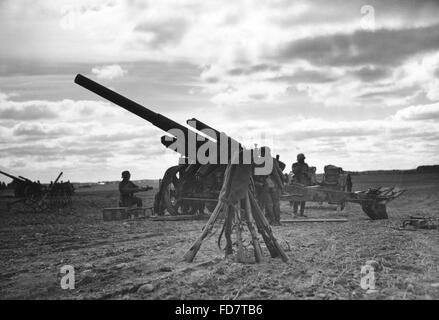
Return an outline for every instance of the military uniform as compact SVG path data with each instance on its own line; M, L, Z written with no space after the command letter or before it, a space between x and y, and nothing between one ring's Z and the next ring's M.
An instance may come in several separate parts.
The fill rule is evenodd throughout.
M285 167L284 163L277 159L273 159L273 171L271 176L274 176L274 188L271 189L271 196L273 200L273 206L275 221L278 224L280 224L280 213L281 215L280 206L280 196L283 191L284 185L287 181L284 176L283 171Z
M281 162L275 158L271 158L273 159L273 165L271 173L268 175L258 175L254 177L255 184L257 197L258 198L261 209L265 210L265 214L267 219L270 224L280 224L280 194L283 188L284 179L281 167L283 163L279 163ZM261 154L265 155L266 147L261 147ZM269 153L266 155L269 156Z
M280 161L279 156L278 154L276 157L276 159L277 163L281 171L282 171L286 168L286 164L284 162Z
M259 175L254 177L256 193L260 208L265 211L265 215L269 223L269 224L280 223L280 213L279 192L275 184L271 175Z
M303 161L305 160L297 160L299 161L295 163L294 162L292 166L293 178L293 182L301 184L306 186L310 185L309 170L309 166ZM293 204L293 210L294 214L296 214L298 210L299 204L300 206L300 215L304 216L305 205L305 201L294 201Z
M142 200L134 195L134 192L137 192L140 188L137 186L132 182L128 180L122 180L119 184L120 200L121 206L124 207L130 207L134 205L137 205L137 207L142 207Z
M353 187L351 175L349 174L347 174L346 181L346 191L348 192L352 192L352 187Z
M273 220L272 203L271 197L269 191L268 184L267 186L266 180L267 176L265 175L255 175L254 178L255 188L257 200L261 210L265 211L265 215L269 223L272 224Z
M280 191L275 181L271 175L267 175L265 176L256 176L255 179L256 192L259 203L261 209L265 209L265 214L267 219L270 224L280 224Z
M265 188L264 188L266 200L266 206L267 218L269 218L270 224L277 223L279 223L280 219L280 211L279 196L279 192L271 176L267 176L265 182Z

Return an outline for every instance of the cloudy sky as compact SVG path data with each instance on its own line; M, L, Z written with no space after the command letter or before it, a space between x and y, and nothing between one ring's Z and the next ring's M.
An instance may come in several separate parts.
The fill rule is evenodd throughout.
M356 1L332 0L211 1L69 0L0 0L0 170L44 181L54 179L59 171L64 171L66 179L77 181L117 180L124 169L132 170L133 178L159 178L167 167L176 164L178 157L160 144L161 130L74 84L75 74L81 73L156 111L183 123L189 118L195 117L248 144L270 145L290 167L298 151L306 154L308 163L322 170L325 163L339 165L348 170L391 169L414 168L419 165L439 163L439 1L380 0Z

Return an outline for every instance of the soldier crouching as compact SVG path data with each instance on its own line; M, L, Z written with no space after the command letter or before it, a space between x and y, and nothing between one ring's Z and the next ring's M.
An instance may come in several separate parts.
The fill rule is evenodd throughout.
M119 184L120 200L120 207L130 207L135 205L138 207L142 207L142 200L138 197L134 196L134 193L140 192L146 189L139 187L129 180L131 175L129 171L122 171L122 180Z

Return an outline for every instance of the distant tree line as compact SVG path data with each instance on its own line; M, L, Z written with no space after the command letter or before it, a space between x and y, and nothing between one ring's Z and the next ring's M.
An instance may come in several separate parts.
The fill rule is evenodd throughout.
M439 165L425 165L421 166L418 166L416 170L419 173L439 173Z
M406 174L427 173L439 173L439 165L421 165L423 166L419 166L415 169L401 170L396 169L392 170L380 170L358 171L344 171L345 173L349 173L352 175L358 175L379 174L391 173L396 174Z

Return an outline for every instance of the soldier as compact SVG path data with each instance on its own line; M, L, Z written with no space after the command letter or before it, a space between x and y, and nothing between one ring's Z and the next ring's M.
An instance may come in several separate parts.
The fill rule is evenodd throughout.
M260 208L265 211L265 215L270 225L274 223L273 203L269 187L269 183L267 183L267 179L270 177L266 175L258 175L254 177L256 193Z
M318 184L316 176L316 167L312 166L313 167L309 167L309 181L311 186L316 185Z
M288 173L284 173L284 181L286 185L290 184L290 177Z
M294 182L307 186L310 185L309 168L307 164L305 162L305 157L303 153L299 153L297 156L297 162L292 165L293 179ZM304 215L305 205L305 201L298 202L296 201L294 202L293 203L293 213L297 215L298 208L300 204L300 216L306 216Z
M352 187L353 187L351 175L348 173L346 177L346 188L347 192L352 192Z
M139 187L129 180L131 176L129 171L122 171L122 180L119 184L120 198L120 203L122 207L129 207L135 205L138 207L142 207L142 200L133 194L139 192L143 191L147 191L143 188Z
M282 172L284 170L286 166L285 163L284 164L281 160L280 162L280 156L278 155L276 155L276 160L278 164L278 165Z
M273 161L273 167L272 171L269 175L265 176L262 199L264 199L267 218L272 225L280 225L280 195L283 189L283 175L278 160L278 155ZM267 156L270 156L270 149L266 147L261 147L261 155L265 157L265 153L268 152Z

